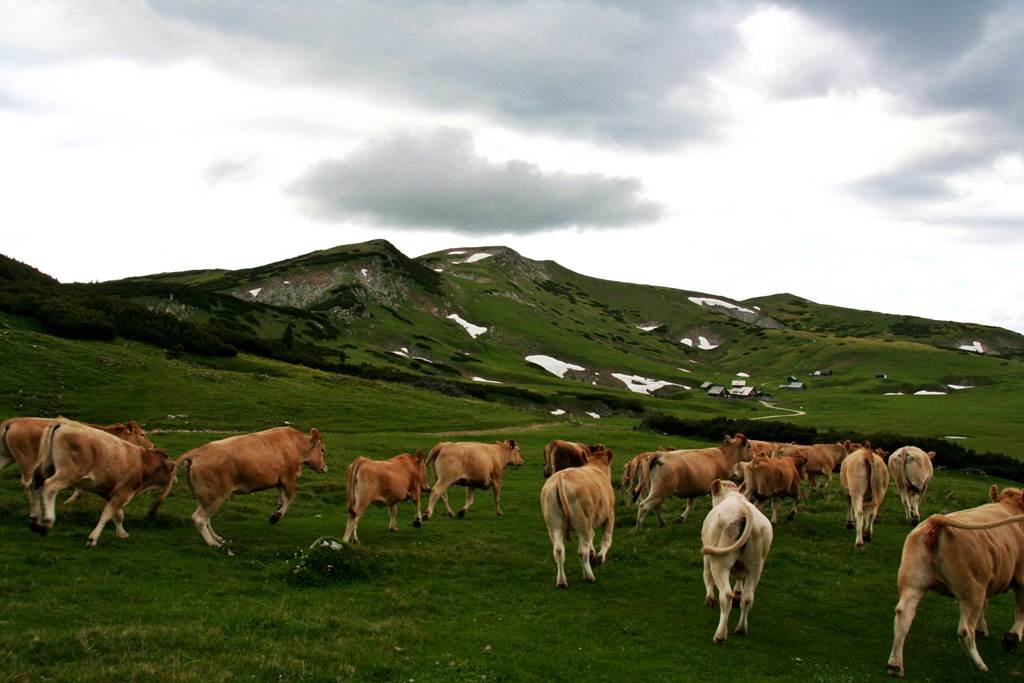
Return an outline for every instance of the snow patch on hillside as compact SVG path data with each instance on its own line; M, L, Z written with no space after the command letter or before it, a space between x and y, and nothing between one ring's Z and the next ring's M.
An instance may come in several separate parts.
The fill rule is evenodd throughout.
M502 382L493 380L486 379L478 376L472 376L472 380L476 382L494 384L502 384Z
M947 392L926 390L921 390L914 392L914 396L928 396L943 395L947 395Z
M682 386L685 390L690 388L670 381L649 379L636 375L630 375L622 373L611 373L611 376L623 382L631 392L649 395L653 392L668 386Z
M745 378L749 378L750 376L751 375L745 372L739 372L735 374L738 377Z
M720 345L712 344L705 336L698 336L696 348L703 350L712 350L718 347ZM680 343L691 348L694 347L694 341L690 338L681 338Z
M651 325L637 325L636 328L641 330L645 332L649 332L656 329L661 326L658 324L653 324Z
M425 362L429 364L434 364L434 362L428 358L417 356L412 356L409 351L407 347L401 347L400 350L390 352L396 355L406 358Z
M882 395L887 396L901 396L905 394L902 392L888 392Z
M588 411L586 414L594 419L599 419L602 417L597 413Z
M550 411L550 414L554 416L559 416L563 415L567 412L566 411L562 409L558 409Z
M691 374L692 372L691 370L679 367L676 369L685 373Z
M754 310L742 307L736 304L718 299L705 297L688 297L689 301L700 306L722 307L752 314L756 314Z
M449 250L448 255L462 255L466 253L465 251L461 250L453 250L455 251L450 251Z
M454 321L464 328L471 337L475 338L487 332L488 328L470 323L457 314L452 313L446 317Z
M560 378L564 378L566 372L570 370L577 371L584 371L586 368L573 364L564 362L555 358L545 355L531 355L524 358L527 362L538 365L550 373Z
M262 288L255 288L250 290L249 289L249 293L253 298L257 297L262 290Z
M969 351L981 354L985 354L985 349L983 345L980 341L975 340L972 344L968 345L962 345L958 347L962 350Z
M947 384L946 386L951 389L956 390L964 390L973 388L973 385L967 385Z
M464 263L474 263L483 260L492 256L494 254L488 253L484 253L475 253L465 259Z
M443 273L445 269L441 268L434 268L433 270L438 273Z

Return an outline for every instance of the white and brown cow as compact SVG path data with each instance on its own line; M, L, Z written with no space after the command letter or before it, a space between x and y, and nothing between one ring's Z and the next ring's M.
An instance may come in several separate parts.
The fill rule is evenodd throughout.
M739 597L741 613L734 633L745 635L748 631L748 618L755 594L773 539L772 525L760 510L749 502L732 481L716 480L711 487L713 506L704 521L701 532L704 569L703 576L706 592L706 604L712 608L717 605L720 609L720 620L713 639L715 643L723 643L727 641L729 616L734 598ZM718 591L717 600L714 593L716 587ZM736 576L735 587L731 581Z
M606 449L603 444L589 445L557 439L548 443L544 450L544 468L543 473L545 478L549 477L556 472L571 467L580 467L586 463L591 453Z
M803 465L806 461L802 455L774 457L755 456L750 462L739 463L743 473L743 483L741 488L748 500L756 504L768 501L771 507L771 521L774 525L777 520L777 510L776 501L783 498L792 498L794 507L787 515L787 519L793 519L797 514L801 495L800 484Z
M55 499L61 490L74 486L96 493L108 501L96 526L89 536L89 545L94 546L108 521L113 520L117 536L125 539L128 535L123 526L124 508L136 494L146 490L163 488L173 481L176 464L161 450L149 449L129 443L111 434L80 423L59 418L48 425L41 439L39 465L34 475L33 485L38 488L41 511L41 519L32 521L31 528L45 537L55 521Z
M905 446L894 451L889 458L888 465L894 485L899 494L904 507L907 520L916 525L920 519L920 502L932 478L934 471L932 460L936 455L934 451L926 452L919 448L912 446Z
M976 630L987 637L988 629L984 614L988 599L1012 589L1015 593L1016 610L1014 624L1003 640L1003 648L1010 653L1016 651L1024 634L1024 492L1017 488L1007 488L1001 491L994 484L989 491L992 503L946 515L932 515L908 534L904 544L898 578L899 600L895 610L893 643L888 665L889 674L904 675L904 643L921 600L929 590L954 597L959 605L960 615L957 633L961 645L974 665L982 671L988 671L976 648Z
M447 489L453 485L466 486L466 502L457 515L462 518L474 503L474 490L493 488L496 514L503 515L500 500L504 468L508 465L519 467L523 462L518 445L513 439L502 441L489 444L474 442L443 442L436 445L428 454L426 466L433 469L436 481L432 488L425 519L431 519L438 498L442 499L450 517L455 516L447 496Z
M278 427L254 433L235 436L205 444L183 454L177 462L185 465L187 479L199 503L191 518L203 539L209 546L220 547L224 540L212 529L211 518L225 501L234 493L251 493L277 487L279 494L278 508L270 518L270 523L275 524L285 515L295 494L296 483L301 474L303 464L320 473L324 473L328 470L324 458L324 443L318 430L313 428L308 435L291 427ZM150 509L150 515L154 515L162 502L170 492L173 481Z
M774 456L792 456L799 455L804 457L806 461L803 468L803 475L809 483L811 491L818 490L831 482L835 468L853 451L857 450L860 446L847 441L843 443L826 443L806 445L790 444L782 444Z
M41 438L46 428L55 418L23 417L14 417L0 423L0 471L12 463L17 464L21 475L21 484L26 492L30 505L30 517L35 520L41 516L40 501L34 497L33 476L38 464ZM134 421L107 425L100 425L88 423L79 423L112 434L123 440L145 448L152 449L153 445L140 425ZM80 491L76 488L74 494L65 502L70 503L78 498Z
M541 508L552 545L557 570L555 587L567 589L568 585L564 569L565 544L574 529L578 537L578 550L585 580L592 582L596 580L592 568L605 562L612 542L615 520L615 496L611 481L612 452L604 449L593 452L583 466L565 469L555 473L545 482L540 495ZM600 548L595 554L593 538L597 527L603 528Z
M655 510L661 526L666 525L662 508L664 500L673 496L687 499L686 507L679 519L684 522L693 508L695 499L708 494L714 481L728 478L734 473L737 463L750 460L746 437L740 433L731 438L727 437L719 447L665 452L657 454L641 465L643 475L634 490L634 498L638 497L649 485L649 492L639 506L636 527L641 528L647 514L651 509Z
M410 500L416 504L416 513L413 523L414 527L421 527L420 492L427 489L423 452L417 450L415 455L401 454L384 461L376 461L360 456L351 463L346 472L348 521L342 541L358 543L358 523L366 508L371 505L388 507L390 518L390 531L398 532L397 517L399 503Z
M849 504L847 523L847 529L856 528L856 547L863 547L865 541L872 541L873 525L888 489L889 473L883 458L883 450L870 448L870 443L867 447L856 450L843 460L840 473L841 485L847 496Z

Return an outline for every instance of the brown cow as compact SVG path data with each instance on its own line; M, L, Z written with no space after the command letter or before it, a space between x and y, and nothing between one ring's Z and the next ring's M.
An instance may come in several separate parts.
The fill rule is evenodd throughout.
M88 546L95 546L107 522L113 519L117 536L126 539L128 535L123 526L124 508L136 494L147 490L163 488L173 481L176 464L161 450L149 449L129 443L111 434L59 417L48 425L41 438L39 466L34 476L34 485L41 489L38 493L41 504L41 519L30 524L33 530L44 537L55 522L55 498L60 491L71 486L77 486L96 493L108 501L96 526L89 535ZM52 471L51 475L42 481L42 476Z
M613 455L611 451L603 449L591 454L585 465L556 472L545 482L540 495L541 508L553 547L553 553L557 569L556 588L568 588L564 569L565 543L574 529L578 537L578 550L585 580L592 582L596 580L591 567L605 563L612 542L615 520L615 496L611 483L611 463ZM602 539L600 549L595 554L593 540L596 527L602 527Z
M772 457L779 448L788 445L783 443L759 440L749 439L748 444L750 451L751 457L763 456L764 457Z
M634 497L638 497L649 483L649 493L639 506L636 527L641 528L647 513L653 508L656 512L661 526L665 525L662 507L663 501L669 497L674 496L687 499L687 505L679 519L684 522L692 510L696 498L708 494L714 481L720 479L728 479L735 469L738 462L750 460L746 437L740 433L731 438L727 437L720 447L675 451L660 453L649 459L648 463L641 466L645 473L641 481L634 489Z
M348 520L342 542L358 542L358 522L368 505L387 506L390 514L390 531L397 532L398 503L410 500L415 501L416 509L413 527L421 527L420 496L421 490L427 490L423 453L417 449L416 455L401 454L384 461L376 461L360 456L351 463L346 471Z
M623 465L623 473L617 487L622 493L622 504L627 505L632 495L633 488L638 485L640 477L642 473L642 468L649 459L661 451L652 451L639 453ZM673 449L663 449L667 452Z
M904 507L907 520L916 526L920 519L920 502L932 478L934 470L932 460L936 454L932 451L926 453L919 448L912 446L905 446L894 451L887 462L895 486L899 494Z
M954 597L961 611L957 635L967 655L979 670L988 671L976 648L975 631L988 635L984 612L988 599L1011 589L1015 590L1016 608L1014 625L1003 639L1003 648L1010 653L1016 651L1024 634L1024 494L1019 488L1006 488L1001 492L994 484L989 491L992 503L946 515L933 515L909 533L905 541L898 577L899 599L895 612L893 645L888 663L889 674L904 675L903 647L920 601L929 590Z
M793 508L787 515L787 519L794 519L798 511L800 495L800 484L803 466L806 461L802 455L771 458L756 455L749 463L739 463L743 471L743 490L748 500L757 504L768 500L771 507L771 521L774 525L777 520L776 498L793 498Z
M596 451L605 450L605 446L600 444L588 445L556 439L548 443L544 450L544 478L550 477L555 472L571 467L580 467L586 463L591 453Z
M504 467L510 464L519 468L523 463L518 444L513 440L488 444L476 442L441 442L429 451L426 465L429 469L432 465L436 480L431 492L425 519L431 519L438 498L442 499L450 517L455 516L448 499L447 490L452 484L466 487L466 502L457 515L462 518L474 503L474 489L486 490L493 487L496 512L499 517L503 514L500 503L500 497Z
M857 450L860 446L847 441L842 444L816 444L808 445L782 444L775 454L777 456L785 456L798 455L803 456L806 460L803 470L803 476L808 480L811 492L831 483L835 467L843 461L849 453Z
M251 493L277 487L279 494L278 508L268 521L274 525L285 515L295 494L296 481L300 477L303 464L320 473L328 472L324 457L325 447L319 431L313 428L308 436L293 427L278 427L259 432L235 436L211 442L186 452L177 460L178 464L184 463L189 484L198 501L198 505L191 518L206 544L219 548L225 540L212 529L211 518L225 501L234 493ZM173 480L149 511L152 517L170 492Z
M51 418L25 417L15 417L0 423L0 471L13 462L18 465L21 476L21 485L25 489L30 505L30 517L37 520L41 515L39 499L34 498L33 475L38 463L40 443L44 430L54 420ZM140 425L134 421L109 425L82 424L114 435L123 440L151 450L153 445ZM65 503L71 503L81 494L77 488Z
M844 459L841 466L840 476L842 488L846 492L849 503L847 529L856 528L856 547L863 547L865 541L871 541L873 533L873 525L888 489L889 474L880 449L871 449L869 443L867 447L856 450Z

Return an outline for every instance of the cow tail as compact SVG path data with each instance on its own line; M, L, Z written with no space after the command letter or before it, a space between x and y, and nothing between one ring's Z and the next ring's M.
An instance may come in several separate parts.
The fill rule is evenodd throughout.
M962 522L954 520L944 515L933 515L928 521L935 525L961 529L974 530L984 530L1020 522L1024 522L1024 514L1019 514L1002 519L978 523Z
M661 455L656 455L642 461L639 465L639 472L637 478L637 483L633 491L633 501L635 502L639 499L640 495L647 486L654 470L661 462Z
M548 443L544 448L543 454L544 466L543 474L546 479L554 473L552 450L553 452L552 444Z
M33 473L32 485L34 489L41 489L47 477L53 475L53 443L55 432L64 424L59 420L55 420L46 427L40 441L40 445L36 463Z
M731 553L740 549L749 541L752 531L754 519L750 503L743 506L745 523L744 528L739 537L734 543L726 547L703 546L702 555L714 555L719 556Z
M426 460L424 464L425 471L433 471L435 478L435 485L437 482L438 476L435 463L436 459L442 451L441 444L437 444L429 452Z
M867 492L871 494L872 498L872 503L876 502L874 475L873 468L874 462L874 454L872 451L868 451L866 456L863 459L865 464L867 479Z
M13 456L7 444L7 434L10 427L10 421L5 421L2 425L2 430L0 430L0 461L7 460L14 460ZM0 465L1 468L4 465Z
M166 498L169 496L176 481L178 468L184 463L186 468L186 478L188 478L192 456L189 452L176 459L174 466L174 470L171 475L168 484L151 506L148 512L148 516L152 518L156 516L158 510Z
M346 471L346 497L347 509L350 516L355 516L356 512L355 513L356 494L355 490L357 474L361 464L361 460L357 458L348 467Z
M565 536L566 540L571 540L572 524L569 502L564 490L564 477L559 477L556 483L556 490L559 502L565 522Z

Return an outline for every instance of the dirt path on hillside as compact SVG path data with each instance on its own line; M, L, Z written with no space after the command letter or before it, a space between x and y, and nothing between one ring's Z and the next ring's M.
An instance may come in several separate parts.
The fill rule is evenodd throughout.
M517 426L511 426L472 430L456 430L421 432L409 432L431 436L455 435L470 436L497 433L510 433L536 431L557 425L557 422L543 422ZM193 429L181 428L156 428L146 431L150 434L189 433L234 434L245 433L239 430L228 430L197 428ZM586 426L585 424L575 426Z
M806 411L784 408L775 406L763 400L760 402L764 407L775 410L785 411L784 414L763 416L750 418L752 420L763 420L806 415Z

